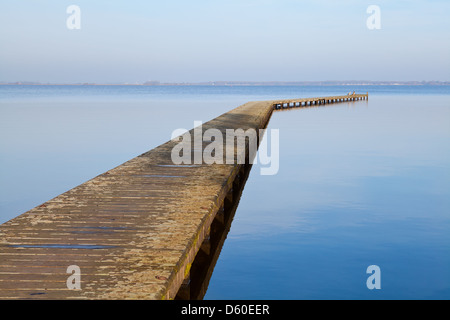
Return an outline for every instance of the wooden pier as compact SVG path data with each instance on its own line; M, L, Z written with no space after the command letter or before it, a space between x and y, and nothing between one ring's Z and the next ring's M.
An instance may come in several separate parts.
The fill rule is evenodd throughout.
M178 142L171 140L56 197L5 223L0 226L0 299L201 299L206 291L207 285L231 221L244 185L251 168L250 164L209 164L174 165L171 158L171 151ZM266 127L274 110L279 109L366 99L367 95L359 95L275 101L250 102L236 108L202 125L203 132L211 128L219 129L225 137L225 129L261 129ZM80 289L70 288L73 266L79 269ZM244 155L248 158L248 140L245 149L235 146L235 158Z
M275 110L290 108L295 108L309 106L316 106L335 103L344 102L356 101L361 100L368 100L368 93L364 94L351 94L340 96L321 97L313 98L306 98L274 101L274 106Z

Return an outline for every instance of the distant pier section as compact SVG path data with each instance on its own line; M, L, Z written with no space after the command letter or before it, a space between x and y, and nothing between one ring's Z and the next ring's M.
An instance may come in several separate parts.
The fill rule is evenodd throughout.
M251 167L250 163L177 165L172 162L171 153L177 141L171 140L96 177L0 225L0 299L201 299L206 291L216 261L218 257ZM265 129L274 110L320 105L368 99L368 94L352 94L341 96L249 102L204 123L201 130L216 129L225 137L227 129ZM241 157L248 158L248 140L244 146L237 144L234 148L235 158ZM198 147L192 146L192 153L199 152Z
M361 100L368 100L368 93L364 94L358 94L354 93L340 96L318 97L314 98L308 98L294 99L286 100L274 101L274 107L276 110L290 108L295 108L309 106L315 106L335 103L344 102L356 101Z

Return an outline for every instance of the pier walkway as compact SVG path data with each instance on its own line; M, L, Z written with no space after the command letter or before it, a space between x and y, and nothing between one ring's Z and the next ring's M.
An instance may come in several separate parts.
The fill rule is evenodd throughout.
M351 94L340 96L321 97L313 98L309 98L293 99L287 100L273 101L275 110L289 108L295 108L307 106L315 106L334 103L343 102L355 101L362 100L368 100L368 93L364 94Z
M250 164L206 164L176 165L172 162L171 152L178 141L171 140L54 198L5 223L0 226L0 299L196 299L202 297L207 288L208 280L194 286L191 280L196 275L210 276L230 224L242 189L251 168ZM346 96L274 101L250 102L240 106L202 125L202 131L212 128L220 130L225 137L225 129L261 129L266 127L274 110L288 108L363 99L367 99L368 95ZM235 158L248 152L248 143L244 149L235 146ZM80 289L71 287L75 282L78 274ZM210 265L204 269L200 267L208 261Z

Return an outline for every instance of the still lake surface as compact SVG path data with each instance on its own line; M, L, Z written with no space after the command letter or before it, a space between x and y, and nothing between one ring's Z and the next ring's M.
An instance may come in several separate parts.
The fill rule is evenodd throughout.
M196 121L207 121L248 101L338 95L353 91L370 94L369 100L321 107L275 112L267 129L280 129L280 165L278 173L272 176L260 175L259 165L254 165L246 185L230 231L214 270L205 299L450 299L450 86L265 86L227 87L199 86L167 87L133 86L0 86L0 224L170 139L172 131L179 128L191 129ZM366 285L368 265L379 265L381 272L381 290L369 290Z

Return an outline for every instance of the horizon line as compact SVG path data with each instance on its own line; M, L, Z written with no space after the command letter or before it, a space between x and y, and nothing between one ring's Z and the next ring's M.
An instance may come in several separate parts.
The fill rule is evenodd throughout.
M80 82L64 83L58 82L54 83L50 82L45 83L38 81L0 81L0 85L70 85L111 86L118 85L141 86L213 86L233 86L278 85L361 85L450 85L450 81L432 80L411 80L407 81L387 80L333 80L311 81L226 81L222 80L218 81L182 82L161 82L157 80L151 80L153 81L135 82L136 83L127 82L105 83L99 82Z

